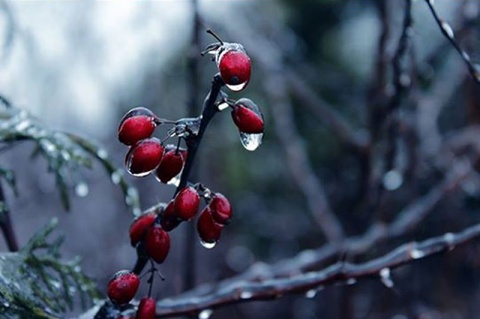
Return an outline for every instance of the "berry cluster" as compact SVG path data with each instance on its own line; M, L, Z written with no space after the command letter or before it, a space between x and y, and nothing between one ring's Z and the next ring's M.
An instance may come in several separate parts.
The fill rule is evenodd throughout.
M137 319L154 318L156 305L151 293L155 274L160 275L155 265L163 263L167 258L170 248L170 238L169 233L182 223L195 219L200 208L202 197L205 204L197 219L197 231L202 245L207 248L213 248L219 240L224 226L228 224L232 216L232 208L227 198L219 192L214 192L200 183L192 184L188 182L188 175L198 147L208 124L215 114L230 107L232 119L239 131L242 143L248 150L253 150L260 144L264 129L263 116L258 106L248 98L231 99L220 89L224 86L233 91L241 91L246 87L250 79L251 69L251 62L242 45L235 43L225 43L209 29L209 32L220 42L209 45L202 55L208 53L213 54L219 73L213 77L211 92L207 95L201 115L195 118L183 118L176 121L167 120L159 117L147 108L137 107L132 109L122 118L118 130L118 140L129 147L125 160L126 170L133 176L142 177L151 174L160 182L177 186L173 199L169 203L158 205L159 209L148 210L133 221L129 229L130 244L137 249L138 259L133 271L123 270L116 273L108 284L107 294L112 304L120 310L124 309L135 296L140 283L139 275L147 263L151 263L148 295L140 300L136 315ZM162 125L172 125L161 139L153 136L157 127ZM178 138L176 144L165 144L171 138ZM252 141L256 143L253 147Z

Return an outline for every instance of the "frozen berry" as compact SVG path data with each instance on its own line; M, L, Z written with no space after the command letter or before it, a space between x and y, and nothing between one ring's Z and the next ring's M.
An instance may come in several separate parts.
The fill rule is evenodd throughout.
M107 287L107 294L109 299L115 304L119 305L123 305L128 303L132 300L136 293L138 289L140 281L138 275L130 271L126 270L122 270L117 272L110 280Z
M233 121L238 128L240 132L251 134L256 134L263 133L264 129L264 123L263 116L258 106L251 100L246 98L242 98L236 102L234 106L231 113Z
M158 263L162 263L166 258L169 252L170 246L170 241L169 234L159 225L155 225L151 227L147 233L145 243L146 252L148 256Z
M239 91L245 88L250 79L251 69L251 62L242 45L235 43L225 43L218 52L217 59L216 59L218 68L221 76L226 85L233 91Z
M213 219L211 210L209 206L206 206L201 213L198 219L197 224L197 230L200 238L203 243L210 244L215 244L220 238L223 225L219 224Z
M155 172L156 177L162 182L166 183L176 176L180 173L183 167L184 163L184 158L182 152L176 149L169 149L171 150L166 150L164 154L161 162Z
M180 220L175 212L174 203L172 199L166 207L163 213L160 224L165 231L170 231L177 227L181 222L181 220Z
M155 318L156 308L156 303L154 299L150 297L145 297L140 300L140 301L136 315L135 319L153 319Z
M185 220L189 220L193 218L196 214L199 208L200 200L198 193L193 187L186 187L181 190L176 196L174 200L174 206L175 212L180 219Z
M148 138L140 141L133 146L127 154L125 162L126 168L129 173L135 176L144 176L148 174L152 171L156 169L160 163L162 159L164 149L159 139L155 138Z
M149 214L144 214L135 219L131 224L129 232L131 245L134 247L143 239L148 230L153 224L155 220L157 215L154 213L147 213Z
M141 140L146 138L151 137L156 127L155 116L151 110L142 107L138 107L131 110L125 114L120 123L118 130L118 138L121 143L128 145L132 145Z
M218 223L223 225L227 224L230 219L232 215L232 209L230 203L227 198L220 193L215 193L212 198L209 204L211 210L212 218Z

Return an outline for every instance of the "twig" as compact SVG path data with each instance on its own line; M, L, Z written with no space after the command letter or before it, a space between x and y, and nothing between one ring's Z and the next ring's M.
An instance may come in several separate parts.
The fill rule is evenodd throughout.
M14 233L13 227L10 216L10 212L6 205L6 200L4 192L3 187L0 182L0 203L3 207L2 206L2 211L0 214L0 228L2 232L8 247L9 251L14 252L18 251L19 247L15 232Z
M455 35L453 30L451 26L441 18L439 16L434 6L434 0L425 0L425 1L429 8L436 22L442 33L448 40L458 53L466 65L473 79L476 83L480 83L480 73L472 62L470 57L468 53L462 49L455 39Z

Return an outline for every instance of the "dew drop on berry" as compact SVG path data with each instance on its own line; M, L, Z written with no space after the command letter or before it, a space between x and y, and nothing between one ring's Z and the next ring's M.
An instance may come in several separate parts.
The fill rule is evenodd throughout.
M165 184L170 185L177 187L179 186L182 172L184 171L182 170L181 172L171 179Z
M200 239L200 243L204 248L208 249L212 249L216 246L217 242L206 242Z
M237 92L242 90L247 86L248 82L244 82L239 84L234 85L226 84L227 89L228 88L232 91Z
M209 319L213 313L214 312L210 309L205 309L200 312L199 311L198 318L199 319Z
M249 151L255 151L262 143L263 133L255 134L251 134L240 132L240 140L244 148Z

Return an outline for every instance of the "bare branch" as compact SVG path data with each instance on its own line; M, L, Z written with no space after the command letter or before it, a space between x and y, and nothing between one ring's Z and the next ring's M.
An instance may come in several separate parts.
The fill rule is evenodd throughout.
M354 283L359 279L374 277L380 278L389 288L394 284L390 277L390 270L436 254L452 250L457 246L480 238L480 223L456 234L448 233L419 242L413 242L405 244L380 257L361 264L338 262L320 271L302 273L293 275L287 278L271 279L258 279L254 281L240 281L234 282L203 295L193 295L188 292L177 297L160 300L157 304L157 317L166 317L187 314L195 314L205 309L210 309L224 305L257 300L265 300L278 298L285 294L294 293L302 293L321 288L326 285L330 285L334 283L345 283L350 284Z
M436 22L442 33L447 39L455 49L461 57L465 63L473 79L476 83L480 83L480 73L472 61L468 53L462 49L459 43L455 39L455 34L451 26L441 18L439 16L434 6L434 0L425 0Z

